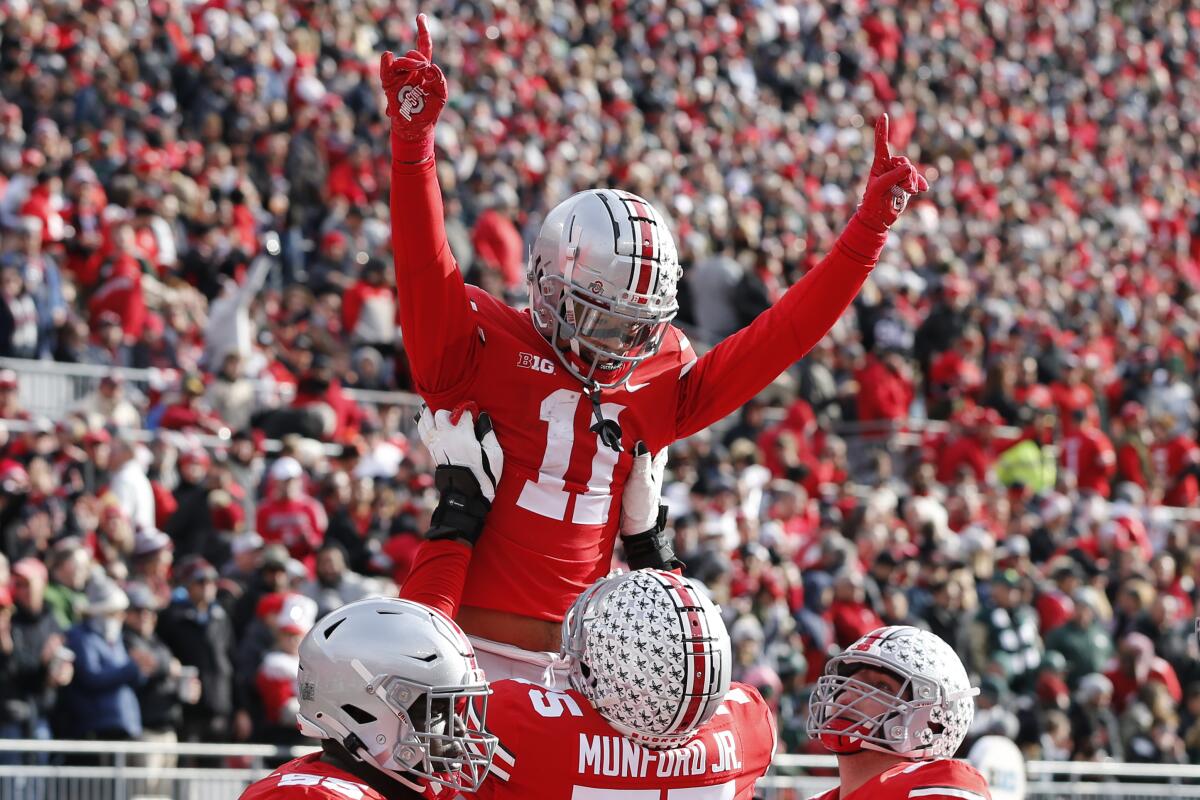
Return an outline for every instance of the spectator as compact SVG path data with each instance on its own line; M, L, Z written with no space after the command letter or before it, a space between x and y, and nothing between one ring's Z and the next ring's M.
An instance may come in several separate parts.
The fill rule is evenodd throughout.
M972 632L972 662L975 668L995 675L1006 682L1012 691L1021 692L1031 688L1041 661L1042 642L1038 630L1036 614L1022 599L1022 578L1014 571L1010 569L997 572L991 582L992 594L990 607L983 608L977 613Z
M156 522L154 493L144 467L141 463L133 443L121 438L115 438L111 444L108 464L111 476L109 483L109 490L115 498L124 515L130 520L136 530L142 529L149 530L154 529Z
M169 579L174 558L174 548L171 538L165 533L154 528L139 530L135 536L130 563L129 580L154 596L160 605L165 606L170 599L171 591Z
M871 631L883 625L883 621L866 602L863 575L851 569L846 569L835 578L833 600L827 613L833 626L835 640L839 647L844 648Z
M1091 758L1108 756L1116 760L1123 760L1124 749L1117 719L1112 709L1112 683L1103 674L1089 673L1079 680L1072 712L1072 729L1075 739L1076 755L1083 754Z
M228 737L237 733L230 728L234 708L232 702L232 669L233 630L228 616L222 606L216 603L218 573L208 562L196 556L179 565L180 594L161 614L157 633L182 665L196 668L202 689L199 703L185 707L180 735L183 741L228 741ZM241 731L243 739L248 731Z
M300 559L309 558L321 544L327 525L327 519L323 507L305 492L303 468L295 458L284 456L273 463L269 471L271 486L269 499L259 507L256 529L267 543L282 543L293 557Z
M292 594L285 596L275 624L273 649L266 653L258 669L255 683L264 713L264 724L261 735L266 743L295 745L304 742L304 737L297 731L296 718L299 708L297 681L299 669L298 650L301 641L315 623L318 615L316 603L308 597Z
M140 413L125 394L125 384L120 372L112 372L100 379L97 391L84 397L76 407L77 411L103 418L106 422L120 429L139 429L142 424Z
M860 388L856 413L859 421L865 423L876 423L872 431L889 431L894 424L907 417L914 395L913 382L903 354L895 351L886 351L879 356L869 355L863 368L857 372L855 379Z
M12 266L0 266L0 357L17 358L35 358L38 352L39 336L37 311L33 297L29 293L24 279L18 269Z
M393 352L396 335L396 319L395 288L386 279L387 271L383 263L372 258L364 265L361 277L350 286L343 296L342 311L342 327L354 345L371 347L387 357Z
M178 742L177 733L183 722L182 709L183 703L193 704L200 696L199 678L184 673L182 665L155 633L159 612L163 607L155 593L140 583L132 583L127 590L129 605L126 611L122 641L129 655L145 654L150 657L142 659L151 667L145 670L143 680L137 688L137 699L141 714L141 741L168 745ZM136 765L151 768L168 769L175 766L177 757L169 752L134 756ZM148 792L159 791L162 781L151 781L143 789Z
M206 392L204 381L199 375L188 375L183 381L181 395L177 402L167 407L159 422L162 428L169 430L191 431L209 434L219 434L225 427L224 423L203 399Z
M234 430L244 430L249 424L257 401L254 384L243 375L242 358L237 352L231 352L226 354L213 381L206 390L205 402L216 418L221 420Z
M1112 655L1112 639L1099 621L1089 593L1077 590L1073 596L1073 614L1069 620L1046 635L1045 644L1047 650L1061 653L1066 659L1068 666L1067 680L1072 685L1079 685L1079 681L1086 675L1100 673L1106 666Z
M345 550L337 543L325 543L316 552L316 579L306 583L301 590L303 594L315 601L319 618L344 605L376 594L371 584L361 576L349 570L346 563L347 557Z
M50 718L59 689L71 680L73 659L64 649L63 632L44 600L48 575L44 564L33 558L24 558L11 565L12 594L15 610L11 622L11 633L14 653L19 653L16 685L26 705L19 710L17 722L25 734L22 738L50 738Z
M76 655L74 678L62 693L63 718L72 724L66 735L71 738L111 740L136 740L142 736L142 720L137 691L155 666L152 654L144 650L127 651L121 636L128 600L124 592L109 579L97 578L89 583L83 621L67 631L66 644Z
M1140 689L1151 683L1161 684L1165 688L1170 699L1177 703L1182 702L1182 690L1175 672L1169 663L1155 654L1153 644L1144 634L1133 632L1123 637L1118 645L1116 664L1104 674L1113 685L1113 706L1119 712L1124 710Z
M17 622L14 615L22 613L16 609L12 595L7 586L0 586L0 739L51 739L47 715L56 688L69 683L72 678L72 660L61 653L62 639L57 633L46 633L37 626ZM14 764L6 754L5 762Z
M47 558L49 581L44 594L44 603L51 611L60 629L66 631L78 621L86 606L84 591L90 576L92 558L79 539L71 537L58 540Z

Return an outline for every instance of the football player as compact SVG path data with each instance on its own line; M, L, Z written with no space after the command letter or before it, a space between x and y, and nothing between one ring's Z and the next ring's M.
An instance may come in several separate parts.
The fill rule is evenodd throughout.
M809 734L837 756L840 785L812 800L992 800L985 778L970 764L952 758L964 739L974 713L974 695L965 668L955 651L935 634L909 626L889 626L868 633L829 662L810 699Z
M399 316L415 386L430 406L446 410L470 400L492 414L509 465L474 556L457 620L473 639L489 674L496 659L523 659L522 651L555 652L563 614L582 590L607 573L620 522L612 511L633 468L632 445L641 440L652 454L730 414L806 353L827 332L861 288L910 195L929 188L909 160L889 154L887 116L876 122L874 160L861 204L830 253L756 321L698 358L682 333L670 324L677 311L676 288L681 272L674 241L663 216L645 199L621 190L595 189L568 198L547 214L532 250L527 270L531 309L519 312L464 281L448 247L434 153L434 128L447 99L447 81L432 59L432 38L424 15L417 19L417 47L401 57L383 53L380 71L391 124L391 215ZM670 551L651 530L627 547L634 567L670 567ZM425 546L417 559L438 559L448 540Z
M321 740L321 751L288 762L244 791L241 800L348 800L398 800L476 791L485 777L497 743L484 729L489 691L468 639L452 620L436 610L405 600L375 598L348 604L325 616L302 641L299 652L299 726L302 733Z
M776 733L770 710L754 687L730 683L731 643L719 611L700 587L670 571L646 569L604 577L585 590L568 609L560 634L564 685L560 688L526 680L493 680L486 727L500 742L489 778L475 795L488 800L599 798L650 792L654 797L733 800L753 797L754 782L765 773L773 757ZM449 531L456 525L475 530L504 469L504 457L487 422L477 427L471 410L432 412L425 408L417 427L438 465L435 479L443 494L432 529ZM635 467L639 472L625 492L626 503L640 496L640 506L658 508L658 486L646 476L656 472L648 454L641 454ZM420 595L449 612L467 571L458 568L449 572L458 587L446 583L447 573L435 576L440 592ZM417 574L415 579L428 587L427 578Z

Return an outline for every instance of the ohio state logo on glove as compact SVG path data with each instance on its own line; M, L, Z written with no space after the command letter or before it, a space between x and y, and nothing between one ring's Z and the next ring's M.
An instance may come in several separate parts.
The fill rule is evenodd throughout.
M426 94L419 86L407 85L400 89L398 95L398 112L406 121L412 121L414 116L419 114L425 109Z

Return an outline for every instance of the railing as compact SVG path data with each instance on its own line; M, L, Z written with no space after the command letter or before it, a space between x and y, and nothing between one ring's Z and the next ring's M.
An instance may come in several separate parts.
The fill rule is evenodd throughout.
M284 748L262 745L171 744L134 742L89 742L29 740L0 740L0 800L194 800L232 800L250 783L267 774L274 764L313 751L311 747ZM1028 781L1026 800L1149 800L1153 798L1200 799L1200 766L1093 762L1060 762L1030 761L1026 766ZM778 755L769 774L758 783L757 795L767 800L802 800L836 785L836 761L830 756ZM142 762L151 756L166 757L171 765L147 766ZM103 764L76 765L69 762L90 759L103 759ZM197 762L175 767L174 761ZM34 763L8 764L16 759Z
M119 375L129 389L144 394L153 386L172 386L178 381L182 373L173 369L140 369L38 360L0 358L0 369L11 369L19 375L19 399L24 408L34 415L56 420L75 409L82 400L97 389L102 378L111 375ZM390 406L400 406L405 424L420 407L421 399L412 393L343 389L346 395L363 406L379 408ZM292 401L291 389L286 385L261 380L252 382L258 399L270 398L271 402L263 403L257 410L278 407Z

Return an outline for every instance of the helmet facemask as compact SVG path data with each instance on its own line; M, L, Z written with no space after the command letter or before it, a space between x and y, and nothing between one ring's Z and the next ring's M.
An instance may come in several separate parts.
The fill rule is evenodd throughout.
M901 673L892 666L867 654L856 654L849 658L837 658L830 662L827 673L819 678L810 702L808 726L810 736L818 738L827 749L838 755L848 755L866 749L895 754L907 758L936 757L939 751L957 749L957 742L950 748L945 736L946 710L952 704L974 695L978 690L970 689L948 697L939 682L922 675ZM855 676L866 668L892 675L900 684L895 692L872 684Z
M480 675L480 682L461 686L429 688L409 682L397 676L376 676L367 686L367 692L379 698L400 720L399 732L390 755L397 768L422 781L459 792L475 792L486 776L497 744L496 738L486 732L486 716L488 697L491 691ZM422 788L419 782L403 781L413 788Z

